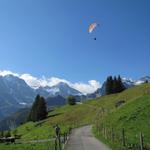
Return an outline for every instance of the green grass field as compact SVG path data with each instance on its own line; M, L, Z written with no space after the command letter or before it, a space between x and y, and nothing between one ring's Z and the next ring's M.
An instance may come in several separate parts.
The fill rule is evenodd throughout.
M48 142L44 143L40 143L26 144L0 144L0 150L54 150L54 143Z
M22 135L20 142L21 141L26 141L42 139L49 139L55 136L53 125L59 124L61 128L62 133L67 132L71 126L71 128L82 126L88 124L105 124L106 126L113 127L118 131L124 127L126 131L126 134L131 142L133 142L137 139L135 138L139 133L139 131L143 132L146 140L149 142L150 136L150 127L149 129L150 121L149 113L150 111L150 84L144 84L128 89L123 92L118 94L114 94L97 98L93 100L85 101L81 104L72 106L67 105L62 107L56 108L54 111L50 112L47 119L40 122L32 123L34 122L29 122L17 128L17 134ZM0 144L0 149L23 149L30 149L31 145L27 144L18 144L8 145ZM125 100L125 104L117 109L115 106L116 102L121 100ZM114 147L109 141L105 140L102 136L98 135L96 130L94 128L95 134L98 138L103 140L107 143ZM37 144L37 150L45 150L43 147L47 144L43 144ZM53 149L49 145L49 149ZM52 145L51 143L46 143L50 145Z
M150 97L149 84L143 84L145 85L138 86L134 88L124 91L126 92L121 93L117 96L121 99L126 100L122 98L123 96L128 97L128 101L122 106L119 108L114 108L113 111L109 112L103 119L99 119L99 125L101 125L101 128L105 126L111 135L111 129L113 128L114 132L118 137L122 138L122 129L124 129L125 133L125 140L126 144L130 143L131 144L139 144L140 142L140 135L141 131L144 136L144 142L149 148L150 140L150 114L149 116L150 108ZM104 140L104 136L103 137L101 133L100 135L97 135L98 138L103 139L105 142L110 144L114 149L118 149L116 147L116 143L111 142L109 141L111 140ZM120 145L119 149L121 149L122 142L120 138L120 142L117 143L117 145ZM97 134L96 130L94 134ZM132 92L134 94L131 94L131 90Z

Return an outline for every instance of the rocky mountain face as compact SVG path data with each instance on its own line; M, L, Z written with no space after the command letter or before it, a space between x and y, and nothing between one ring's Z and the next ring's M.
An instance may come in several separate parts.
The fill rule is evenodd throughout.
M25 81L19 78L12 75L7 75L3 77L1 75L0 78L0 110L2 118L9 115L10 114L14 112L20 108L24 107L24 104L31 104L35 95L34 90L25 83Z
M64 100L67 96L72 95L76 96L77 95L82 95L82 93L74 89L65 83L61 82L58 84L54 86L50 87L46 86L47 87L39 87L38 89L34 89L29 86L24 80L12 75L8 75L4 76L0 76L0 120L8 116L12 113L17 111L18 109L26 107L31 105L33 102L36 95L39 94L47 99L49 97L50 97L49 100L54 98L55 97L56 102L52 102L52 99L50 103L56 105L56 104L61 105L65 103L61 101Z
M63 97L65 98L69 96L70 95L76 96L77 95L82 95L82 93L75 89L74 89L67 84L62 82L58 83L57 85L50 87L49 86L43 87L38 87L40 88L36 89L36 93L38 93L43 96L46 97L51 97L58 96L58 95Z

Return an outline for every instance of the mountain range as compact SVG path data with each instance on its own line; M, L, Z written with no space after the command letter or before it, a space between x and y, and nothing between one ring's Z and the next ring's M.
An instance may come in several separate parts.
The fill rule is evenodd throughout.
M6 75L4 76L0 76L0 120L1 120L6 117L7 117L11 114L22 108L29 107L30 107L33 102L36 95L39 94L42 96L44 96L48 105L49 106L53 106L64 105L66 102L66 98L71 95L77 97L75 98L79 101L84 99L88 99L95 98L99 96L105 95L105 89L106 83L104 82L101 88L98 89L94 92L86 95L79 91L71 87L66 83L65 82L61 82L53 86L47 86L43 87L33 88L26 83L25 80L13 75ZM139 78L141 79L135 81L131 79L122 78L122 80L126 88L128 88L142 83L146 81L150 82L150 77L146 75L146 77Z

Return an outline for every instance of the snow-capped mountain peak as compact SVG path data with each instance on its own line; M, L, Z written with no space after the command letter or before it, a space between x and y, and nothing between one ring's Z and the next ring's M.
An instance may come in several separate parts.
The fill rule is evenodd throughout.
M135 81L135 85L139 85L147 81L150 82L150 76L144 76L146 77L141 77L140 79Z
M134 86L135 82L134 80L130 78L124 78L126 77L122 78L122 81L125 87L128 88Z

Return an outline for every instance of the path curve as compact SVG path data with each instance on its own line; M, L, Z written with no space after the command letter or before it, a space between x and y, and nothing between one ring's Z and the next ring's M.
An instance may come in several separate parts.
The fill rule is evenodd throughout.
M65 150L111 150L110 148L98 140L94 137L91 130L92 130L92 126L85 126L80 128L74 129L72 131L72 135L71 133L70 138L66 146L65 145Z

